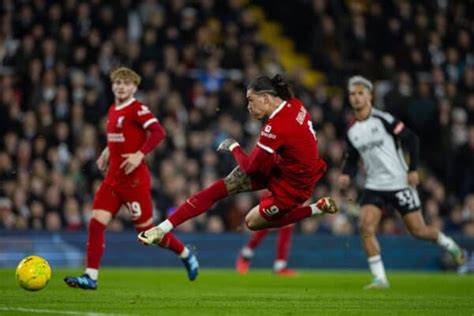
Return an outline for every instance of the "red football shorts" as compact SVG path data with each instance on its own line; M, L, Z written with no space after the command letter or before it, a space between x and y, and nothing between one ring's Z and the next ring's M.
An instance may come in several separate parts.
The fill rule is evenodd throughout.
M93 209L95 210L99 209L111 212L115 216L122 205L125 205L130 212L133 221L135 225L139 225L149 220L152 216L152 201L150 189L149 187L141 187L132 189L128 188L113 187L107 184L102 183L95 195L93 203Z
M286 181L284 177L281 177L278 173L272 172L276 168L268 168L268 165L263 169L267 172L252 176L252 186L253 190L258 190L266 188L270 191L262 195L259 205L259 214L268 221L273 221L277 220L294 209L301 206L304 203L311 197L315 185L322 177L325 173L327 168L326 163L321 159L321 164L317 172L310 182L304 184L305 189L295 192L294 185Z

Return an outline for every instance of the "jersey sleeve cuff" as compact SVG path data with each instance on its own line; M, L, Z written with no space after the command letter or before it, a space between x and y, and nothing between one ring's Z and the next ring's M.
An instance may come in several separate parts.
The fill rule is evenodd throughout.
M145 129L152 124L156 122L157 122L159 121L155 118L152 118L148 120L143 124L143 128Z
M275 153L273 152L275 151L271 148L262 144L259 142L258 141L257 146L258 146L262 149L271 154Z
M240 144L236 142L237 143L233 143L233 144L229 146L229 149L231 152L236 148L240 146Z

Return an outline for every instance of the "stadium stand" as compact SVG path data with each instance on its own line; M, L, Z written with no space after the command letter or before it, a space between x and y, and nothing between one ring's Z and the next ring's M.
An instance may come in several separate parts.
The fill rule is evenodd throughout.
M320 151L330 167L324 181L317 187L315 197L330 193L340 202L342 211L339 215L302 222L297 228L304 234L324 233L349 236L357 232L357 205L342 198L335 185L343 159L345 131L352 118L344 90L347 77L358 72L376 81L376 105L397 115L419 134L422 140L422 197L426 220L451 233L474 237L474 55L472 51L474 11L465 1L370 1L375 5L367 6L368 1L294 1L275 6L273 1L255 1L269 17L275 19L300 52L309 56L313 66L322 76L310 87L301 70L288 71L277 46L262 38L259 16L253 7L241 0L107 1L25 1L3 0L0 5L1 22L0 43L0 230L82 230L88 221L93 194L102 176L95 167L95 160L105 144L104 121L108 105L112 102L107 74L118 65L131 66L144 77L138 97L153 110L167 131L167 140L150 156L156 211L165 215L189 196L230 171L234 163L231 157L217 154L214 148L226 137L232 136L249 149L253 146L260 127L246 112L245 85L258 74L284 72L292 80L296 93L310 108L320 141ZM256 196L249 194L226 200L206 214L179 227L184 232L209 232L240 231L244 214L256 201ZM385 217L381 229L384 234L400 234L402 229L396 217ZM109 229L119 231L129 228L128 212L122 211ZM358 190L353 186L348 193L352 201L357 201ZM292 15L286 6L292 3Z

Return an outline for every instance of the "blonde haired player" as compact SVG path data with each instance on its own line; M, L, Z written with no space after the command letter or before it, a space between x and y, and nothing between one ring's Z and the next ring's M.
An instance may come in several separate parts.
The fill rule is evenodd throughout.
M86 289L96 290L100 263L105 247L105 229L123 205L127 207L130 212L136 231L141 232L153 227L151 187L149 170L144 160L145 155L151 152L165 137L165 132L158 120L150 111L147 106L143 104L134 97L141 80L140 76L134 70L124 67L119 67L110 74L115 102L109 107L107 126L107 146L97 160L97 166L102 171L108 170L105 178L94 198L92 216L89 226L86 250L87 258L87 266L84 274L77 277L67 277L63 280L70 286ZM189 280L194 280L198 273L198 263L196 257L170 232L157 244L174 252L180 257L186 268Z

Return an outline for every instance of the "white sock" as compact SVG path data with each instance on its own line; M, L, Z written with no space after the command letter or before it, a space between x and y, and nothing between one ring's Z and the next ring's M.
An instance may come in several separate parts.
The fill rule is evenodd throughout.
M274 268L274 271L279 271L285 268L286 268L287 264L287 261L285 260L275 260L273 268Z
M311 209L312 213L312 216L317 216L323 214L323 212L317 207L315 203L314 204L310 204Z
M254 250L246 246L242 248L241 252L241 256L246 259L250 259L253 258L254 254Z
M173 229L173 224L168 220L164 220L166 221L161 222L158 226L165 234L169 232Z
M98 269L90 268L86 268L85 273L89 275L91 279L95 280L95 282L98 278L98 273L99 273Z
M183 258L187 258L189 256L190 252L188 248L186 247L185 246L183 250L179 255L179 257L185 259Z
M387 277L386 276L384 267L383 262L380 255L376 255L368 258L369 267L372 274L375 278L380 280L383 281L387 281Z
M440 231L437 240L437 244L442 248L450 252L456 251L459 247L454 241L452 238L447 236L441 232Z

